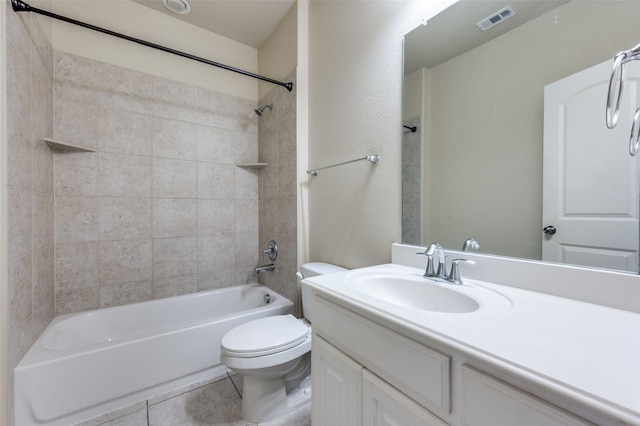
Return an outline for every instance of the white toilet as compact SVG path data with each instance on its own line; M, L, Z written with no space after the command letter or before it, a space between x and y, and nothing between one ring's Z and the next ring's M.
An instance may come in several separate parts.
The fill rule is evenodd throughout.
M307 291L302 291L303 316L307 319L297 319L292 315L280 315L253 320L232 329L221 340L221 360L228 368L244 376L242 407L242 418L247 421L258 423L271 421L284 416L310 401L311 392L310 369L311 334L310 323L311 319L310 296ZM338 266L319 262L303 264L297 279L345 271L346 269Z

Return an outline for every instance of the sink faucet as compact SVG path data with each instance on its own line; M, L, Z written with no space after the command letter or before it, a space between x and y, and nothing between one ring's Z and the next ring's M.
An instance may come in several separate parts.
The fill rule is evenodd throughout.
M469 238L465 240L463 244L462 251L466 251L470 248L474 250L478 250L480 247L479 243L474 239L473 238Z
M463 263L474 264L474 261L465 259L455 259L452 261L450 274L447 275L446 270L446 258L442 245L436 242L430 244L424 252L416 253L418 255L423 255L427 257L427 266L423 278L434 278L439 281L457 285L463 284L459 270L459 263ZM434 265L433 256L437 253L438 257L438 267L437 272L434 272ZM471 238L465 241L465 247L468 240L476 245L478 244L475 240Z
M424 276L426 278L431 278L435 277L445 279L447 278L446 269L446 257L444 253L444 250L441 244L435 242L430 244L427 248L424 253L416 253L420 255L425 255L427 258L427 264ZM438 269L434 272L433 256L437 251L438 257Z

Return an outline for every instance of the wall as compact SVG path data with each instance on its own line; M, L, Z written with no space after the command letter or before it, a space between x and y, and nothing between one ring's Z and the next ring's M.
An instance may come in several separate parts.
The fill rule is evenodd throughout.
M275 262L276 270L259 275L259 281L291 300L297 301L296 273L298 264L297 253L297 201L296 162L297 158L296 139L296 71L295 69L286 76L287 81L294 81L294 89L291 93L279 87L273 88L259 103L264 104L273 104L273 111L266 110L259 120L259 157L261 162L266 162L267 166L260 171L260 225L259 233L260 249L266 248L269 240L275 240L278 246L278 257ZM261 255L260 264L272 263L266 255Z
M422 242L439 241L446 247L458 247L470 234L481 243L483 252L535 259L541 259L542 194L543 86L611 58L619 50L634 46L637 42L636 33L628 29L634 27L640 8L639 2L615 2L615 9L607 2L574 2L566 4L475 49L429 70L429 148L432 152L426 165L431 177L424 186L434 203L430 205L427 229L428 237ZM469 189L463 193L452 191L453 187Z
M87 59L55 52L55 139L92 149L97 152L58 153L55 160L56 236L55 274L56 284L56 315L129 303L222 287L255 280L253 270L258 260L258 171L236 167L236 164L257 162L257 117L253 111L255 103L241 98Z
M8 337L8 309L9 305L8 298L7 271L7 237L8 233L7 222L7 202L6 191L0 191L0 414L0 426L6 426L8 422L9 411L7 397L9 393L8 384L8 377L9 369L8 362L9 344ZM7 2L0 2L0 112L0 127L0 170L7 170L7 162L6 105L6 42L7 28L6 24ZM0 188L7 188L7 174L0 172Z
M51 29L42 26L39 18L34 15L19 14L6 10L6 64L9 81L6 92L7 107L6 112L7 133L6 156L2 158L6 165L6 187L8 228L7 251L7 279L8 307L7 335L8 357L6 361L8 372L8 423L12 425L13 387L13 369L27 350L54 316L54 297L53 262L54 241L53 176L53 153L43 141L43 137L52 135L53 122L53 52L47 36Z
M316 177L309 177L309 240L310 260L331 262L351 268L388 262L390 258L390 244L401 240L401 224L402 54L402 37L409 31L453 1L447 0L428 2L404 2L318 1L310 2L309 41L309 167L317 167L362 157L369 154L379 154L382 160L376 165L362 162L322 172Z
M78 1L74 0L55 0L53 12L131 36L179 50L251 72L257 72L257 50L250 47L184 22L131 1L93 0ZM56 50L147 73L247 99L257 101L257 80L244 76L146 47L62 22L56 21L53 28L54 46Z
M298 3L295 2L265 42L260 48L258 52L258 68L260 74L268 77L287 82L292 80L285 78L297 64L297 27ZM268 93L275 88L272 84L260 81L258 84L258 99L262 100Z
M296 1L258 52L260 74L295 83L293 91L289 92L281 87L260 83L259 87L260 105L273 104L273 111L265 110L263 116L259 118L259 160L268 164L260 173L260 220L259 233L260 249L266 248L269 240L275 240L279 251L275 271L258 275L258 280L293 301L297 301L296 273L298 269L298 223L297 159L298 155L297 142L297 100L298 94L297 67L297 53L298 4ZM265 254L260 257L260 264L272 263Z

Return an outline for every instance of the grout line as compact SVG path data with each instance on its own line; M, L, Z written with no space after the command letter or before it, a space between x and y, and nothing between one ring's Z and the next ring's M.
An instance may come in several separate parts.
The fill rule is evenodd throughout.
M239 390L235 383L231 377L228 372L226 373L233 386L238 394L240 398L241 399L242 399L242 395Z

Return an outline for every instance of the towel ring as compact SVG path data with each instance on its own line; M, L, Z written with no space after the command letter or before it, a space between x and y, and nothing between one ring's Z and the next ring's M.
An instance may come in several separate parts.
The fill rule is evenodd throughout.
M635 156L638 152L640 145L640 108L637 108L635 114L631 130L629 145L629 152L631 156Z
M606 109L606 124L609 129L615 128L619 118L622 101L625 76L625 70L623 66L623 61L627 56L627 52L620 52L615 57L609 84ZM615 104L615 108L612 112L612 105Z

